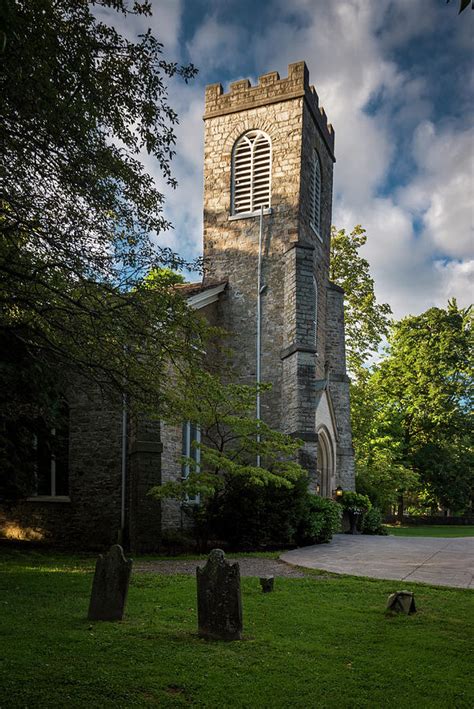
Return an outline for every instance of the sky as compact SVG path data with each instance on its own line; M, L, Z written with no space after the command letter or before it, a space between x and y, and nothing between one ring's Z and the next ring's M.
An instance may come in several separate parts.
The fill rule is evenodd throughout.
M177 150L171 169L179 184L175 191L165 189L157 166L145 157L145 165L167 196L165 212L175 229L160 235L157 242L192 260L202 252L203 120L205 85L220 82L227 91L230 82L247 77L255 85L260 75L274 70L287 77L287 64L305 59L321 103L336 132L333 225L350 230L359 223L367 230L368 240L362 254L369 261L378 299L391 305L396 318L419 313L434 305L442 307L454 296L463 307L473 301L474 285L473 193L474 189L472 100L474 95L473 48L472 38L474 15L469 8L458 16L458 0L347 0L152 0L152 18L114 18L115 27L130 36L149 27L164 46L164 57L182 63L192 62L200 72L189 85L173 78L169 91L170 103L178 113Z

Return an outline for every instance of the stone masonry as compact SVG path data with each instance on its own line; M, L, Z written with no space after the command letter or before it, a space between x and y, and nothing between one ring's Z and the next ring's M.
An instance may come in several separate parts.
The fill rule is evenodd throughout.
M236 141L248 131L262 130L271 140L271 201L263 216L263 265L261 379L273 387L262 395L262 418L273 427L304 440L301 462L309 472L310 489L317 491L325 470L324 494L331 495L334 485L354 489L354 460L350 425L349 386L345 363L343 291L329 281L330 237L335 136L310 81L304 61L289 65L287 78L281 79L275 71L261 76L255 87L246 80L234 82L226 94L219 83L207 87L205 101L204 208L204 251L205 267L203 283L183 286L183 297L213 324L229 332L225 345L233 350L233 381L254 384L256 377L256 330L257 274L260 215L231 214L232 153ZM0 529L18 529L33 539L49 539L72 546L104 549L120 540L136 553L159 548L161 531L187 526L178 501L157 502L147 494L151 487L181 477L182 428L128 416L124 422L122 401L79 384L70 390L69 495L61 497L29 498L12 507L0 509ZM321 173L320 224L318 234L311 224L311 169L314 150L319 157ZM211 292L220 283L216 296L192 303L192 297Z
M270 137L272 148L271 183L271 212L264 214L262 274L266 289L262 297L262 381L272 382L272 389L262 397L262 417L272 426L303 439L305 446L300 460L308 470L312 483L316 481L318 437L315 421L318 382L329 379L331 384L324 389L331 398L337 424L334 445L337 461L336 483L348 489L354 486L353 456L350 427L348 379L345 370L343 308L343 294L329 282L330 235L332 204L332 180L334 159L334 132L319 104L317 93L310 85L305 62L289 65L288 78L282 79L274 72L261 76L256 87L244 80L231 84L229 93L224 94L219 83L206 88L204 178L204 241L205 279L228 278L228 287L222 301L222 326L232 334L229 344L233 349L235 375L242 382L254 383L256 366L256 317L259 216L231 216L232 149L237 139L247 131L260 129ZM321 171L321 216L319 234L310 225L310 175L313 150L319 155Z

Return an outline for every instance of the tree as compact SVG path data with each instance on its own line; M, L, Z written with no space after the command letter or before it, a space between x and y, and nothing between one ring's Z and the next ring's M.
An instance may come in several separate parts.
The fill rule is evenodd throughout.
M395 505L408 494L413 494L419 490L419 476L406 462L403 438L402 416L393 404L388 400L380 386L381 382L376 369L360 369L358 379L351 384L351 405L352 431L355 450L356 474L356 485L359 492L368 495L374 505L384 511Z
M145 294L139 282L151 269L180 262L170 251L156 247L156 235L169 226L162 214L163 197L139 160L146 152L156 161L167 183L176 185L169 169L175 142L173 127L178 118L167 100L166 81L176 73L186 80L195 74L194 66L182 67L163 59L162 46L148 31L133 43L93 14L95 4L123 14L150 14L149 2L135 2L129 11L125 0L101 0L95 3L70 0L19 1L2 3L2 19L5 30L2 63L1 142L3 150L0 201L1 336L6 347L27 352L31 367L46 372L53 365L67 366L91 380L103 379L119 389L125 384L132 392L150 392L154 379L144 379L142 370L131 365L129 352L146 341L141 357L144 363L150 344L150 315L160 324L158 340L170 354L169 342L190 322L179 297L170 293L166 279Z
M459 309L454 299L448 303L446 309L432 308L417 316L409 316L394 324L389 343L389 354L378 367L374 375L374 382L391 420L396 420L401 429L399 440L403 446L403 456L408 467L419 473L421 482L439 504L454 510L465 510L471 504L474 480L473 467L472 412L473 392L472 343L472 309Z
M346 348L348 368L352 375L356 375L358 371L377 350L384 336L388 334L391 310L387 303L378 303L375 296L374 281L370 274L368 261L360 256L359 251L367 241L366 231L358 224L349 234L332 226L331 242L330 279L345 290L345 316Z
M0 434L4 458L14 470L19 468L12 444L21 456L37 415L53 419L57 401L71 378L128 395L129 403L165 407L167 378L162 375L169 363L197 357L197 349L192 347L202 328L174 287L177 279L161 267L178 265L181 259L156 245L156 235L169 226L163 216L163 197L140 161L146 152L156 162L168 184L176 185L169 169L175 142L173 127L178 119L167 99L167 81L176 74L187 81L196 71L164 60L161 44L148 32L131 42L94 14L96 5L124 15L150 13L149 2L134 2L129 11L126 0L77 1L73 0L6 0L0 10L3 29L0 122L2 153L0 193ZM152 285L143 276L155 272Z
M261 487L271 484L281 487L291 488L295 481L306 474L304 470L295 460L302 441L274 430L264 422L255 418L255 408L256 386L223 383L218 375L198 369L194 371L189 370L183 379L176 382L174 403L175 417L167 419L178 426L183 421L190 421L200 429L201 441L194 444L200 451L199 461L194 457L185 458L184 463L190 468L186 480L166 483L154 489L153 494L161 498L173 497L182 500L199 495L206 497L217 495L231 478L240 478L252 486ZM260 391L266 391L270 385L260 385ZM260 465L256 460L260 456Z
M193 422L193 430L200 430L200 440L195 440L191 456L181 458L185 473L184 480L165 483L149 491L157 499L172 498L179 500L194 522L194 531L203 550L210 537L226 542L234 548L254 548L271 544L306 544L328 541L340 526L340 509L333 501L322 499L307 492L307 473L296 461L302 441L277 431L255 417L256 386L225 384L215 372L189 371L182 381L177 380L174 423L179 426L184 419ZM200 495L200 505L194 504L196 495ZM270 385L260 385L261 392L267 390Z

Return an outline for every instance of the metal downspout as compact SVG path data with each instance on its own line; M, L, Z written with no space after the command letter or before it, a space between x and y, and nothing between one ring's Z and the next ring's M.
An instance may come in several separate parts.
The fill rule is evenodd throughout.
M261 367L261 298L264 288L262 285L262 254L263 232L263 206L261 206L260 213L259 238L258 257L257 290L257 321L256 344L256 382L257 386L256 399L256 416L258 422L261 417L260 399ZM257 435L256 440L258 445L260 442L259 424L257 422ZM257 451L256 462L258 468L261 464L261 457Z

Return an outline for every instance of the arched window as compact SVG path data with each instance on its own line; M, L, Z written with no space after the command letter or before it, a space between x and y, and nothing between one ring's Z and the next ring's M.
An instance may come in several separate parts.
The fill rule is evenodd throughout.
M311 170L311 181L310 186L311 190L310 201L310 222L312 227L320 238L321 236L320 224L321 202L321 170L319 157L315 149L313 150Z
M232 214L254 213L262 207L269 208L271 196L271 143L269 137L259 129L248 132L239 138L234 145L232 157Z

